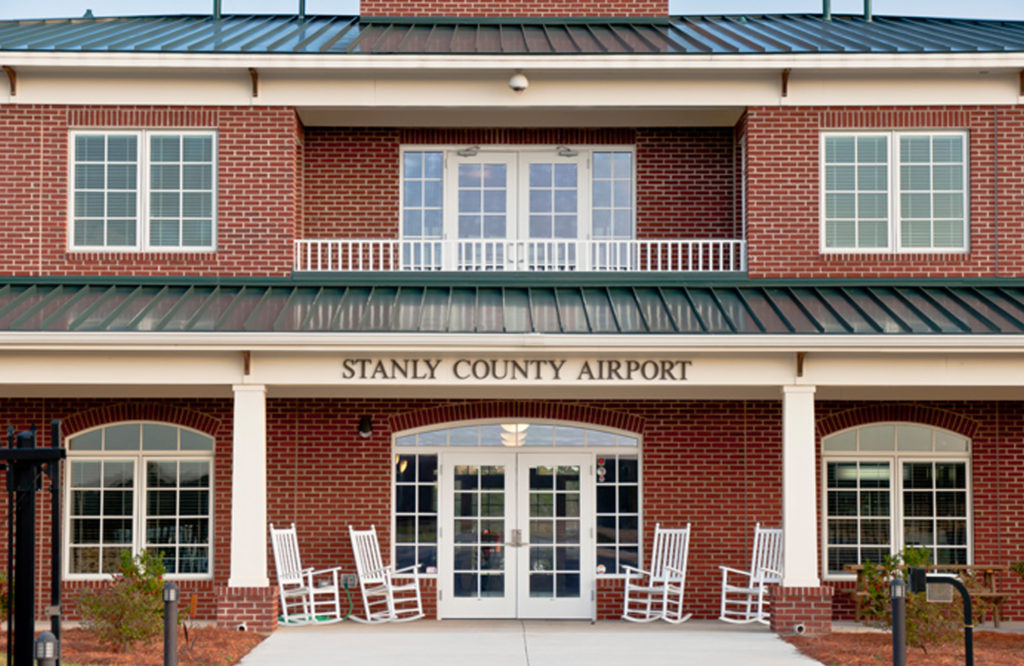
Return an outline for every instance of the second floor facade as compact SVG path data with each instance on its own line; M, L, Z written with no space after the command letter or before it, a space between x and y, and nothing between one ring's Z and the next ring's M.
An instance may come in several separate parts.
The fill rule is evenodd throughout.
M453 56L440 60L433 54L347 54L305 62L268 50L239 53L210 49L125 64L108 52L63 59L40 48L9 49L15 37L41 28L28 21L0 24L0 51L9 65L6 99L0 96L0 166L7 188L1 212L9 256L0 273L11 275L108 275L286 276L388 271L557 272L662 272L778 278L1019 277L1024 274L1024 197L1024 112L1017 66L1024 67L1024 49L933 58L903 56L891 35L891 52L849 55L827 62L821 50L768 62L767 55L720 57L588 55ZM951 22L943 27L948 45L989 29L988 42L1024 28L1012 22ZM842 52L845 31L874 27L815 18L819 30L834 30L830 44ZM67 28L96 29L89 19ZM806 27L793 22L790 37ZM768 17L750 21L765 29Z

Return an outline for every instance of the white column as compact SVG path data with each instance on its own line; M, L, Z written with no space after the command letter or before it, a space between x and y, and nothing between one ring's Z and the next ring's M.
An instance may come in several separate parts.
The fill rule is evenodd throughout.
M266 441L266 387L262 385L234 385L234 395L231 524L231 549L229 587L268 587L266 551L267 534L266 490L267 486Z
M815 587L820 586L818 554L819 550L816 508L818 504L816 491L814 386L794 386L783 386L783 471L784 587Z

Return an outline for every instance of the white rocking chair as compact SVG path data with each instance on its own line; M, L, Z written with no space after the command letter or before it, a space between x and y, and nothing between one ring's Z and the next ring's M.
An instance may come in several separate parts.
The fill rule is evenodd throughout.
M650 571L646 571L626 565L621 566L626 572L622 619L635 622L648 622L659 619L675 624L682 623L691 617L693 613L683 614L683 604L689 545L691 531L689 522L685 528L665 529L656 524Z
M424 617L420 592L419 577L417 571L419 564L394 571L392 566L383 565L376 531L374 525L367 530L356 530L349 525L350 534L366 618L351 618L364 623L397 622L415 620ZM411 582L395 585L395 579L411 579Z
M755 534L750 569L745 571L722 566L722 588L720 620L733 623L743 623L758 622L768 625L770 616L765 595L768 584L781 584L782 574L783 530L778 528L761 528L758 522L755 527Z
M278 583L282 625L323 624L338 622L342 620L339 587L339 567L320 570L302 568L294 522L290 527L278 529L270 524L270 533Z

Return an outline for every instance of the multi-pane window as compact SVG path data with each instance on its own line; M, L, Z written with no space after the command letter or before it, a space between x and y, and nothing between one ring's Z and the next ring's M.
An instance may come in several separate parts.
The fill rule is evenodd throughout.
M144 550L161 553L168 574L209 576L211 548L213 440L206 435L176 426L154 423L126 423L101 427L69 438L68 571L70 575L94 575L116 573L120 551L126 550L136 554Z
M597 571L601 574L611 574L622 573L622 564L639 568L639 461L636 455L598 455L596 457L596 513Z
M440 268L440 249L434 242L443 239L443 181L444 163L443 154L439 152L407 151L403 155L402 237L406 240L423 242L406 246L402 259L404 266L430 267Z
M822 247L824 251L965 251L967 247L967 177L966 134L962 132L872 132L830 133L822 136Z
M825 567L828 575L842 575L846 565L879 562L888 554L897 553L908 547L924 547L930 549L932 561L938 564L967 564L970 558L969 439L948 431L909 423L885 423L868 425L839 432L823 439L825 482Z
M76 249L157 250L161 249L200 250L213 248L215 241L215 136L210 131L112 130L108 131L75 131L71 137L72 178L70 247Z
M396 455L395 466L395 526L394 535L396 568L402 568L418 563L422 565L421 572L434 573L437 565L437 524L438 520L437 473L437 455L427 454L403 454Z

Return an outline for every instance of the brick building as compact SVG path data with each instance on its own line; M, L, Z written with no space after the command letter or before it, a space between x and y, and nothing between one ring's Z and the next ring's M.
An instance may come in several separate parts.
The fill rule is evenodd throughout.
M773 593L775 629L827 631L833 618L851 617L849 566L918 545L946 564L1003 564L1024 558L1024 390L1024 77L1024 23L845 15L668 16L667 2L531 2L508 3L373 0L356 16L180 16L0 22L0 168L6 187L0 215L9 251L0 273L0 420L22 428L60 418L68 447L62 552L67 617L75 617L75 592L106 577L121 549L157 549L205 618L270 630L278 603L266 525L295 522L307 565L354 567L346 527L375 524L396 563L422 565L429 614L438 617L613 618L620 612L623 564L643 564L656 524L693 526L686 603L699 619L718 617L720 565L744 566L755 523L784 527L784 577ZM1024 618L1021 582L1005 575L1007 618ZM566 486L538 490L527 481L545 476ZM528 545L495 549L519 529Z

